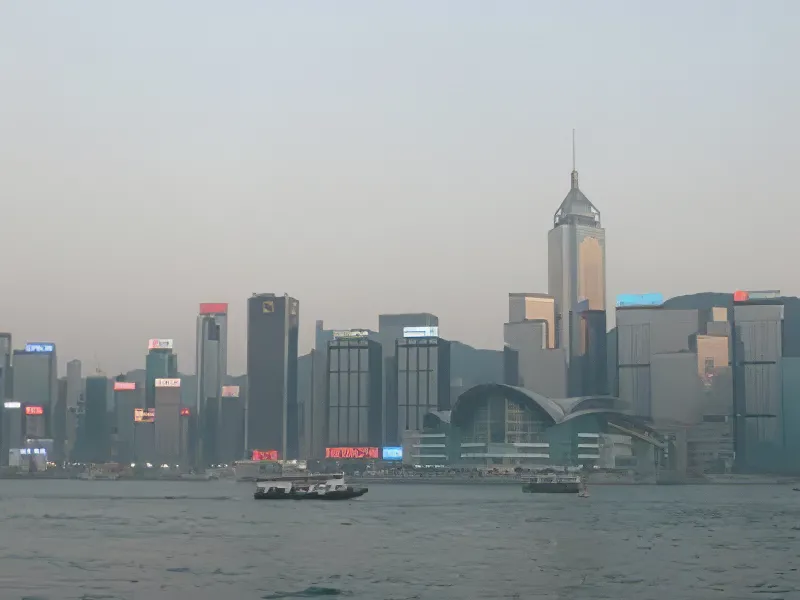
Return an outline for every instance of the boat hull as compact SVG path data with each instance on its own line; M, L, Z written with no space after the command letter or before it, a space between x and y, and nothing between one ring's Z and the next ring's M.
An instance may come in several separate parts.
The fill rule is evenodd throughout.
M522 486L522 491L525 493L562 493L577 494L580 490L580 483L573 483L559 482L557 483L527 483Z
M269 491L267 492L258 491L254 493L254 499L259 500L326 500L330 501L335 500L347 500L357 498L364 495L368 492L368 488L352 489L345 490L331 491L324 494L320 494L316 492L286 493Z

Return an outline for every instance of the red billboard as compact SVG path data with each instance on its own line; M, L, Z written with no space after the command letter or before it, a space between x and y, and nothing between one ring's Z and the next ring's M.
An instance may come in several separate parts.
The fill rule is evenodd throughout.
M252 450L252 461L262 461L266 460L273 461L278 461L278 450Z
M326 458L341 459L379 459L379 447L330 447L326 449Z
M134 391L136 388L136 382L118 381L114 381L114 391Z
M191 416L190 415L190 409L186 407L184 407L180 409L180 416L185 417Z
M34 406L30 405L25 407L25 414L29 416L36 416L44 414L44 410L42 406Z
M200 305L199 314L203 315L216 314L227 314L228 308L228 303L201 303Z

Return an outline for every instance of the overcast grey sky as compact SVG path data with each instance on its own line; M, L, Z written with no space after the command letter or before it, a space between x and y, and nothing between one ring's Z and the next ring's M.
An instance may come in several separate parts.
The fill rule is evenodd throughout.
M315 318L332 327L376 327L379 312L429 311L439 315L444 336L482 347L500 347L509 291L547 291L546 234L569 186L571 129L577 128L581 188L601 211L608 241L608 294L660 291L666 295L745 288L778 288L792 295L800 293L794 261L800 208L793 176L797 172L800 93L800 1L581 1L323 1L50 2L0 3L0 329L13 331L17 347L27 340L55 341L62 362L76 357L110 372L142 366L148 337L173 337L184 371L193 371L194 317L199 301L230 302L230 371L244 371L246 298L253 292L289 292L301 302L301 351L311 348Z

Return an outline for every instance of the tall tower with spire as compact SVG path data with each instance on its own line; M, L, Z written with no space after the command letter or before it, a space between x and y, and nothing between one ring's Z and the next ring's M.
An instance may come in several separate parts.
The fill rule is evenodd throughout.
M548 234L548 293L555 298L557 326L557 346L566 350L567 361L582 350L572 347L582 343L579 328L578 314L585 311L604 311L606 306L605 231L601 226L600 213L579 188L575 157L575 133L573 129L573 166L570 190L554 215L554 227Z

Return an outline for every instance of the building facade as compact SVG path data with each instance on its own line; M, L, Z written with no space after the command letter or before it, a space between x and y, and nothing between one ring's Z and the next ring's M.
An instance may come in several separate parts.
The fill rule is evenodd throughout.
M248 300L247 353L247 366L248 382L246 416L246 443L249 450L277 450L282 458L296 458L299 451L299 433L297 392L299 301L286 295L280 296L273 294L255 294Z
M83 462L102 463L110 459L110 425L107 419L111 383L108 377L96 375L86 377L85 409L83 421L82 435L78 442L79 456Z
M548 293L555 299L556 319L556 346L566 351L568 360L571 355L570 346L573 340L571 330L578 325L572 322L578 313L577 308L580 303L585 302L585 309L592 311L606 311L606 249L605 230L601 227L600 213L579 188L577 171L573 165L570 190L554 216L554 225L548 236Z
M155 382L155 446L156 456L159 464L167 464L171 466L178 464L184 456L184 446L182 438L181 409L181 378L157 378Z
M450 385L451 377L450 342L438 337L407 337L395 342L396 371L393 379L396 383L391 399L386 403L388 413L386 417L387 432L386 446L401 446L405 431L422 431L424 415L431 411L450 409Z
M56 409L58 392L57 373L57 357L55 343L27 343L24 350L13 350L14 383L13 388L13 399L25 405L42 407L45 424L45 436L54 440L54 454L60 455L63 450L63 437L56 438L55 434L63 432L66 415L57 414Z
M197 395L195 404L194 417L198 426L198 441L195 461L198 467L218 463L218 429L220 418L222 384L227 376L227 303L201 303L197 320L196 357Z
M145 394L146 408L150 409L155 408L155 379L174 378L178 376L178 365L177 356L173 351L174 343L172 339L150 339L148 345L148 353L146 357L146 371Z
M383 438L382 425L382 374L383 360L381 344L366 337L366 330L344 334L329 342L327 346L327 429L325 439L326 446L338 447L349 446L380 446Z

